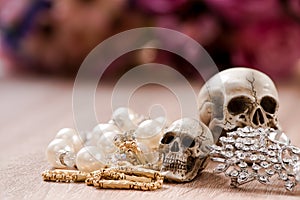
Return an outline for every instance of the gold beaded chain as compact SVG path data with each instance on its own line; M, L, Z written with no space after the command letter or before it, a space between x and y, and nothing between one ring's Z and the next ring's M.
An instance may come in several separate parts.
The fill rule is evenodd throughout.
M89 186L93 186L98 188L123 189L148 190L154 190L162 188L163 182L164 177L157 171L149 169L142 168L135 166L128 166L124 167L118 167L108 168L97 170L93 172L87 173L75 170L62 170L64 169L47 170L42 173L43 181L66 182L85 182Z

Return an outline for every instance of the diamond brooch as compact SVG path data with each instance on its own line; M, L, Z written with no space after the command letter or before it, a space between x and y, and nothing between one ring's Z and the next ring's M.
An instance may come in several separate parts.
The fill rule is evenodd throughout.
M209 148L211 149L210 154L212 161L219 163L214 170L215 173L223 173L231 179L231 186L236 187L255 180L263 184L266 184L272 182L272 178L275 177L284 182L284 185L287 190L292 191L296 185L300 183L300 148L290 145L289 141L284 134L280 135L281 133L271 128L260 128L256 129L249 127L245 127L243 128L239 128L235 131L226 133L227 135L220 138L220 145L213 145Z

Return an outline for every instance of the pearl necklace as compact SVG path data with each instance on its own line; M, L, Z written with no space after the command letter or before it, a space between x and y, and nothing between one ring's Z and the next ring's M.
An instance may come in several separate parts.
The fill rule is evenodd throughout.
M128 132L134 132L134 134L138 148L142 152L146 163L151 164L158 162L158 151L157 153L160 138L162 137L163 131L166 127L166 120L162 117L155 119L147 119L143 116L137 114L128 108L121 107L115 110L112 115L112 119L107 123L98 124L91 132L83 133L79 133L70 128L64 128L59 131L49 145L48 145L46 153L48 162L55 168L62 169L77 169L83 172L91 172L96 170L114 165L120 161L125 161L129 162L132 160L128 160L128 155L122 154L118 152L118 148L114 143L114 139L118 136L123 135Z

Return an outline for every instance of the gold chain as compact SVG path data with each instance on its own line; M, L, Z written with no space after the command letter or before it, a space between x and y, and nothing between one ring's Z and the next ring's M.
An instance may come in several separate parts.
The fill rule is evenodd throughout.
M124 167L118 167L101 169L90 173L87 173L75 170L61 170L63 169L47 170L42 173L43 181L68 182L84 182L88 185L93 186L99 188L122 189L148 190L152 190L161 189L163 182L163 176L159 172L154 170L141 168L133 166L128 166Z

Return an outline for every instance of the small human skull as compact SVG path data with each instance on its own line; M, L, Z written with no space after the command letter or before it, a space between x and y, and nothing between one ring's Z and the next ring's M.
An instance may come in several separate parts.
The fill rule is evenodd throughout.
M278 129L280 129L277 116L279 104L278 92L272 80L265 74L256 70L247 68L232 68L221 72L212 77L202 88L199 94L198 101L200 120L208 126L213 134L215 142L217 142L220 136L227 132L236 130L239 127L249 126L255 128L261 127L265 128L268 127Z
M171 124L169 128L165 131L163 136L160 142L159 149L160 153L163 158L163 161L161 171L167 180L172 181L181 182L185 182L193 180L200 171L206 166L207 162L206 162L209 152L209 146L213 144L213 138L211 133L207 126L197 120L189 118L184 118L176 121Z

